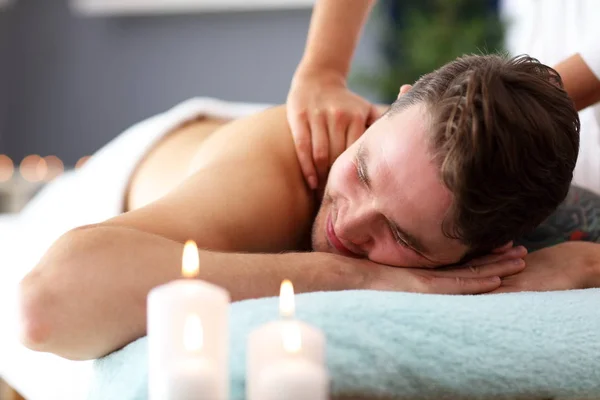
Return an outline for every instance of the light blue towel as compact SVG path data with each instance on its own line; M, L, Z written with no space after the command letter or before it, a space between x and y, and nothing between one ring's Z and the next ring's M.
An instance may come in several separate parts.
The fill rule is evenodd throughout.
M332 377L332 398L359 396L370 398L397 399L414 398L431 399L600 398L600 289L574 291L473 296L450 296L364 291L351 291L297 295L297 317L323 329L327 337L328 368ZM141 400L147 398L146 340L143 338L95 363L95 377L89 400ZM271 298L234 303L231 310L231 400L244 400L245 348L249 331L277 317L278 299Z

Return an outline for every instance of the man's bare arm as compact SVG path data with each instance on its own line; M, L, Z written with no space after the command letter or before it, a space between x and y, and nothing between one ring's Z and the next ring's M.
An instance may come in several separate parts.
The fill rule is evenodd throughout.
M68 233L56 242L41 261L21 284L24 339L31 347L64 353L60 344L67 346L70 339L74 350L88 347L93 354L142 335L145 318L144 300L150 288L178 277L181 247L188 238L194 240L200 248L226 252L257 252L276 253L298 249L311 230L314 201L301 176L283 107L277 107L251 117L236 121L220 129L202 144L194 172L181 184L164 197L144 207L118 216L96 226L77 229ZM277 293L268 284L251 293L246 292L246 283L231 272L238 268L231 264L223 275L230 283L228 287L237 299ZM261 260L258 266L256 286L266 281L260 271Z
M146 331L146 297L151 288L180 277L183 244L160 236L129 228L99 225L80 228L63 236L28 277L23 281L21 297L24 314L23 339L26 345L34 350L51 352L70 359L93 359L109 353L144 335ZM458 268L441 271L430 269L388 267L367 260L351 258L328 253L293 253L271 254L233 253L199 250L200 264L200 278L224 287L229 291L234 301L277 295L282 279L292 279L297 292L330 291L353 289L387 290L430 293L465 294L486 293L500 286L499 276L508 276L519 272L524 268L509 259L473 269Z
M180 277L183 244L160 236L129 228L99 225L77 229L63 236L41 262L37 269L26 278L22 286L22 308L26 311L23 330L25 344L35 350L52 352L71 359L90 359L100 357L144 335L146 330L146 297L149 290L156 286ZM243 254L200 250L200 278L212 282L229 290L234 301L277 295L282 279L292 279L297 292L338 290L363 287L366 269L357 267L359 261L324 253Z

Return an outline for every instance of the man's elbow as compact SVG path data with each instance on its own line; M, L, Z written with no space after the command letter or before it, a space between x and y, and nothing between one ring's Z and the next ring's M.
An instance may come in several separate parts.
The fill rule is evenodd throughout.
M73 265L73 258L77 256L78 246L73 246L73 235L77 235L77 231L72 231L59 238L35 268L20 282L19 293L20 339L23 345L32 350L53 353L69 359L78 359L91 358L87 355L76 351L72 346L77 343L68 336L72 333L69 328L70 324L69 310L72 306L69 291L75 271L70 271Z
M20 284L19 291L20 338L23 345L32 350L39 351L49 351L48 346L52 334L51 317L49 319L51 303L50 295L45 289L37 273L33 272L23 279Z

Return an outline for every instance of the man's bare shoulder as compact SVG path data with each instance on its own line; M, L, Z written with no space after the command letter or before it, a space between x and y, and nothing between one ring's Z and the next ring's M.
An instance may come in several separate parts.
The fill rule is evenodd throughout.
M286 106L276 106L248 117L232 121L222 127L204 141L198 150L191 169L200 169L213 163L238 158L246 160L258 160L269 163L280 163L288 167L283 173L296 175L301 178L299 164L297 160L292 137L286 118Z
M221 127L202 142L190 166L189 176L165 196L151 204L109 220L105 224L127 226L157 234L179 241L194 239L203 248L228 251L257 251L274 252L296 249L309 233L315 205L310 191L305 184L296 155L293 140L287 123L285 106L278 106L246 118L233 121Z

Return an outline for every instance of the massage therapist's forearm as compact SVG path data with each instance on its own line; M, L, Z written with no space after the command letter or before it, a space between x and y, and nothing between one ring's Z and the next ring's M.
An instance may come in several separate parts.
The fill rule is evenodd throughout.
M71 359L90 359L100 357L144 335L146 328L146 297L151 288L180 277L183 244L152 234L128 228L99 226L91 226L77 229L66 234L56 242L36 267L21 283L22 341L33 350L52 352ZM283 279L292 279L298 292L347 289L361 286L360 275L350 272L350 264L330 262L339 256L322 253L250 254L222 253L200 250L200 278L229 289L233 301L276 295Z
M578 111L583 109L600 101L600 82L586 63L580 54L575 54L560 62L555 67L556 71L559 73L563 81L564 87L567 92L572 99Z
M364 25L375 0L317 0L313 12L305 51L298 72L330 71L340 75L345 79L348 75L352 57Z

